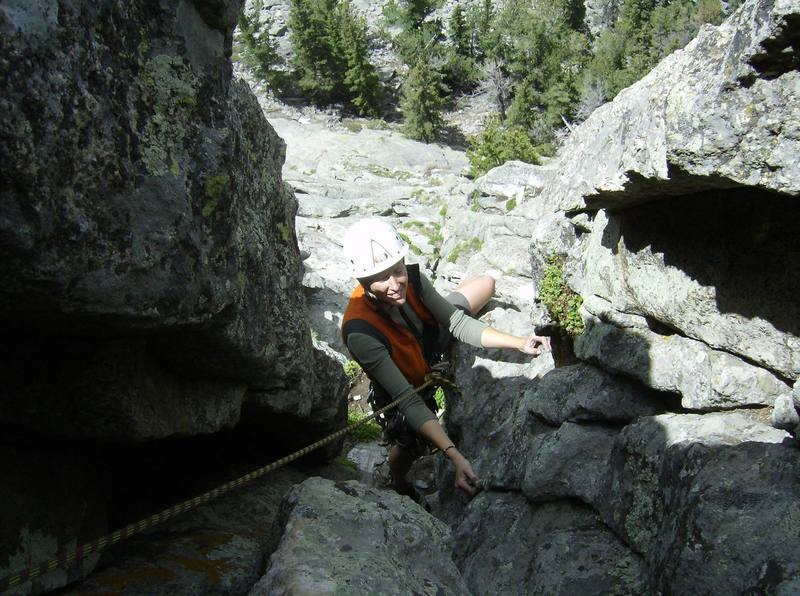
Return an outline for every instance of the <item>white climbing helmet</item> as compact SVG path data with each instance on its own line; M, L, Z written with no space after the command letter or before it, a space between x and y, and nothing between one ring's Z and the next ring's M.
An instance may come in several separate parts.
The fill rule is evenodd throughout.
M365 278L385 270L397 263L407 255L409 247L407 243L403 241L392 225L380 219L373 218L362 220L352 225L346 233L344 241L344 255L354 278Z

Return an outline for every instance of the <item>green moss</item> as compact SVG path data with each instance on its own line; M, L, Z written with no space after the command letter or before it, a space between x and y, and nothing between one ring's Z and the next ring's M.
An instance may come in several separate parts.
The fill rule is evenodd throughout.
M358 412L350 411L348 414L348 425L358 424L350 432L353 439L357 442L367 442L376 440L381 436L382 432L378 423L373 420L367 420L367 416Z
M434 394L434 399L436 403L438 410L444 411L446 405L444 391L442 387L437 387L437 388Z
M380 177L389 178L399 180L407 180L412 177L412 173L402 170L393 170L377 164L368 164L366 168L368 172Z
M363 129L363 125L356 121L351 120L347 120L342 123L345 129L352 133L358 133Z
M278 224L282 239L286 245L294 245L293 230L289 226L282 222Z
M357 471L358 467L356 463L351 460L344 457L340 457L332 460L337 464L346 468L351 469Z
M366 128L374 130L386 130L390 127L385 120L381 119L371 119L366 122Z
M225 174L213 176L207 178L205 185L206 194L209 198L213 198L219 200L227 192L229 181L229 176Z
M205 192L207 200L202 210L203 217L209 218L215 212L228 189L229 179L228 175L223 175L212 176L206 179L205 188Z
M356 361L352 360L348 360L344 366L344 371L347 377L350 382L354 382L360 375L362 371L361 367Z
M422 251L418 246L414 245L409 236L403 233L398 233L402 240L407 243L411 252L416 255L422 255Z
M142 156L145 167L152 176L163 176L171 172L176 177L179 173L179 159L185 152L184 144L197 103L197 89L199 85L190 67L177 56L159 55L145 62L141 79L143 98L152 110L152 115L146 120L142 134Z
M473 254L479 252L482 248L483 242L480 238L474 237L468 240L463 241L456 246L447 258L448 262L455 263L462 254Z
M554 322L562 328L567 335L575 337L583 333L584 327L579 311L583 301L582 297L574 292L564 280L562 264L555 254L548 258L548 265L544 270L539 289L539 298L545 306Z

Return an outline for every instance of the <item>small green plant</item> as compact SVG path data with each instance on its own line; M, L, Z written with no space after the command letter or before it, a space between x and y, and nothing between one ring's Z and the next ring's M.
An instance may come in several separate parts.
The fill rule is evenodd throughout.
M363 125L356 121L350 120L342 122L345 129L352 133L359 133L363 129Z
M545 306L554 322L558 324L569 337L575 337L583 333L584 327L579 311L583 301L582 297L574 292L567 284L564 279L562 263L556 255L548 257L548 265L544 270L539 289L539 298Z
M437 387L437 388L433 396L439 411L444 411L446 405L444 391L442 387Z
M513 210L517 205L517 203L516 198L513 197L507 201L505 205L506 211L509 212Z
M334 459L334 463L346 468L358 471L358 467L355 462L345 457L341 457Z
M351 383L355 381L360 375L362 371L361 367L356 361L352 360L348 360L344 366L344 371L348 379Z
M445 218L447 215L447 206L443 204L439 211L439 215L443 218Z
M390 169L378 164L369 164L365 167L367 171L379 177L394 179L402 181L407 180L412 177L411 173L407 171L396 169Z
M369 420L355 427L350 433L351 437L357 442L367 442L376 440L381 436L382 431L378 423L373 420ZM367 416L361 413L354 411L348 411L348 425L362 422Z
M474 237L469 240L464 241L458 244L448 256L447 261L454 264L462 254L472 253L473 254L479 252L483 246L483 242L480 238Z
M389 125L384 119L380 118L381 119L372 118L367 121L365 125L367 129L374 130L385 130L389 129Z
M397 233L403 241L407 243L411 252L416 255L421 255L422 251L420 248L413 244L409 236L403 233Z
M540 156L533 145L526 131L519 127L509 127L502 125L498 118L493 118L483 133L470 140L470 146L466 153L470 163L470 176L476 178L486 173L490 170L510 160L518 160L533 164L540 164Z

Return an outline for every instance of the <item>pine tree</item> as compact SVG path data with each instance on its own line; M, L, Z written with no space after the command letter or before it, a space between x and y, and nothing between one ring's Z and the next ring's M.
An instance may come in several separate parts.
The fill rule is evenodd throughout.
M292 61L296 82L301 91L312 100L321 103L330 103L342 94L345 65L335 50L338 32L334 11L336 0L294 0L291 6L289 23L294 54Z
M442 111L444 104L442 93L444 89L440 74L432 68L426 60L420 58L410 71L403 85L400 106L405 118L404 131L411 138L428 142L435 140L441 137L444 126Z
M448 36L456 54L465 57L472 57L472 47L470 41L470 33L468 29L466 19L460 5L456 4L451 14L448 24Z
M377 113L381 89L376 70L368 61L369 47L365 20L358 15L347 0L294 0L290 13L290 23L294 53L293 64L297 85L302 93L316 103L325 104L340 102L351 104L360 115Z
M256 78L266 82L270 88L276 91L280 91L285 83L284 73L281 69L283 61L277 51L277 43L269 33L270 25L269 19L261 17L262 4L261 0L254 0L249 9L240 11L237 32L235 38L236 49L242 62L250 69Z
M345 0L337 8L337 16L339 32L338 41L339 45L338 49L346 66L344 81L348 96L348 100L360 115L377 114L381 95L381 89L376 69L368 60L369 45L367 37L366 22L364 18L356 14L351 7L349 0Z

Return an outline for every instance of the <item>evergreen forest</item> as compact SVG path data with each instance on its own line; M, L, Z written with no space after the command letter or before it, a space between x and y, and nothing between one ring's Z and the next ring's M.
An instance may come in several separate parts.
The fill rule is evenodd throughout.
M241 15L234 49L256 78L265 82L277 97L294 97L321 106L336 105L355 115L401 121L406 136L427 142L446 140L448 131L442 114L466 94L482 93L491 99L495 114L486 120L484 132L469 141L469 155L475 177L511 158L536 163L540 156L550 155L571 126L585 120L594 109L613 98L622 89L639 80L665 56L687 44L705 23L718 24L738 6L738 0L722 4L719 0L624 0L615 4L607 27L588 28L584 0L481 0L456 3L447 15L443 0L389 0L375 34L369 35L366 20L347 0L292 0L288 25L292 51L288 62L280 59L261 0L251 0ZM394 75L383 80L370 58L375 47L389 45L401 62Z

